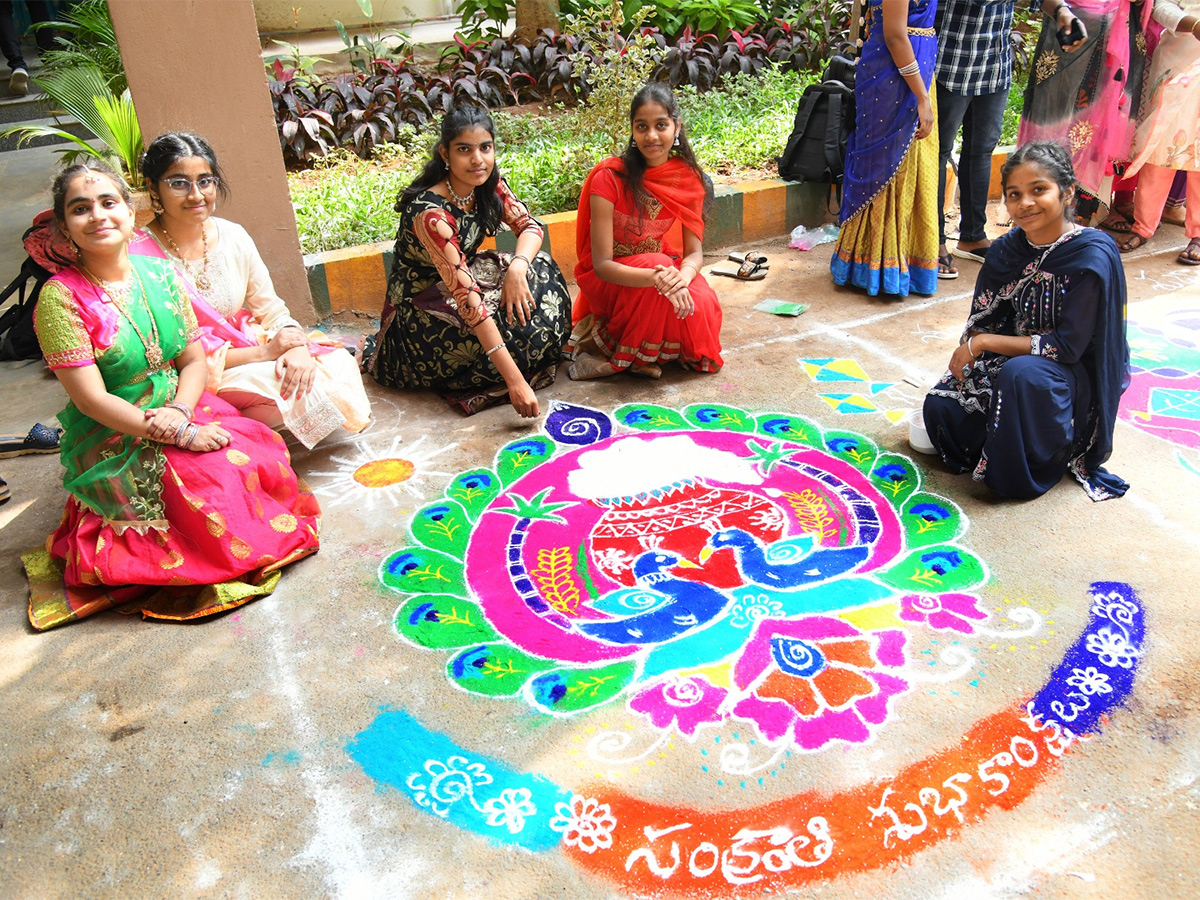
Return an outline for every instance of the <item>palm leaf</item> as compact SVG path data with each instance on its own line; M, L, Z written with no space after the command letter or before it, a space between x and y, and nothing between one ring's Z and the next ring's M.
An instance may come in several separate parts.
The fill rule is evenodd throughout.
M60 71L45 73L33 79L57 107L71 115L118 157L131 184L140 183L137 162L142 149L142 136L128 89L119 96L112 92L99 68L88 65Z
M83 0L69 8L61 11L61 19L37 24L32 27L51 29L63 36L56 41L55 48L42 54L44 72L58 71L82 64L97 66L102 72L106 82L114 93L119 94L127 88L122 61L106 0Z

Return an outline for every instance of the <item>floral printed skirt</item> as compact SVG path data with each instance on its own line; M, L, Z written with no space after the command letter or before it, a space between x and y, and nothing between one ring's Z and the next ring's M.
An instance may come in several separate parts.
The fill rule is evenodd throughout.
M435 390L452 406L467 415L508 399L508 392L499 373L473 333L436 313L445 303L444 287L439 282L412 297L403 283L395 279L389 283L387 303L383 314L375 353L365 367L380 384L391 387ZM559 267L543 252L535 256L528 272L529 287L536 305L533 315L525 325L507 322L501 302L501 288L511 254L486 252L477 255L470 268L484 290L484 301L514 361L535 390L553 383L570 328L570 294Z
M70 496L60 525L47 541L47 548L22 556L30 584L29 621L39 631L127 603L124 612L140 612L153 619L186 620L221 612L271 592L278 580L278 569L318 550L320 509L314 496L291 468L284 440L266 426L241 416L222 400L206 392L196 409L196 422L217 422L231 434L231 444L219 450L200 453L164 445L161 491L166 527L116 527Z

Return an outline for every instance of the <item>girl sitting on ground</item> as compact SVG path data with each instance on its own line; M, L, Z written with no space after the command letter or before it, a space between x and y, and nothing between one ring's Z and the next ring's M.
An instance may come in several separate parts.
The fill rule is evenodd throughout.
M272 427L285 426L309 449L339 428L355 434L369 425L371 411L354 358L338 343L317 332L306 334L274 289L270 275L249 234L238 224L215 216L218 198L227 199L228 187L211 145L200 136L176 131L156 138L142 155L141 168L156 216L146 230L136 235L129 252L171 260L188 294L202 330L201 338L209 366L208 388L247 415Z
M574 379L597 378L623 371L658 378L661 374L660 364L677 359L683 367L712 374L723 366L720 342L722 311L715 292L699 272L703 259L704 216L712 201L712 185L701 170L686 136L675 98L667 86L651 82L634 95L630 112L631 136L623 155L602 160L589 174L582 188L577 224L578 263L575 272L580 291L573 310L575 359L568 373Z
M47 281L40 293L34 322L46 360L70 398L59 419L64 428L61 456L68 499L62 521L43 549L23 556L31 590L29 619L41 631L124 603L158 619L185 620L225 611L274 590L279 569L318 550L319 505L293 472L283 438L205 390L208 372L195 315L169 261L127 253L135 222L129 192L121 178L104 164L90 160L61 171L52 186L55 220L74 245L75 261Z
M495 127L488 112L475 104L454 105L442 120L439 142L420 176L400 195L395 208L401 215L386 300L373 354L366 363L368 373L387 387L433 389L468 416L507 398L519 415L533 418L540 410L534 391L552 384L568 332L570 295L561 271L547 253L539 253L544 231L501 177L495 159ZM503 222L517 235L515 254L479 250L485 238L496 234Z
M1072 207L1076 186L1069 152L1058 143L1036 142L1022 146L1009 157L1001 170L1006 209L1015 227L991 246L977 281L972 307L961 342L950 357L949 370L924 400L924 423L929 443L954 473L968 472L1001 496L1030 499L1046 492L1069 470L1094 501L1123 495L1129 485L1101 467L1111 453L1118 405L1129 378L1129 351L1126 339L1126 280L1114 239L1103 232L1074 224Z

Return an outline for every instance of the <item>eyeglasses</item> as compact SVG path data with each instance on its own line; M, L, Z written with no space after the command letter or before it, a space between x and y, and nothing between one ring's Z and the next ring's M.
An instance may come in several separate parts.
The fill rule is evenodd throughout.
M219 184L219 177L207 175L199 178L194 181L180 177L163 179L161 183L165 183L172 193L182 196L189 194L194 186L203 194L209 194L214 192Z

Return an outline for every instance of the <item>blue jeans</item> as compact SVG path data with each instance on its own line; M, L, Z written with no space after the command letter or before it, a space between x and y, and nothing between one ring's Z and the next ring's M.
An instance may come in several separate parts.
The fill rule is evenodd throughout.
M1003 113L1007 103L1008 90L975 96L966 96L949 91L939 83L937 88L939 143L939 212L945 208L946 169L960 125L963 132L962 149L958 171L961 217L959 241L971 243L985 240L986 209L991 173L991 157L1000 137ZM939 241L943 245L946 241L944 216L940 216Z

